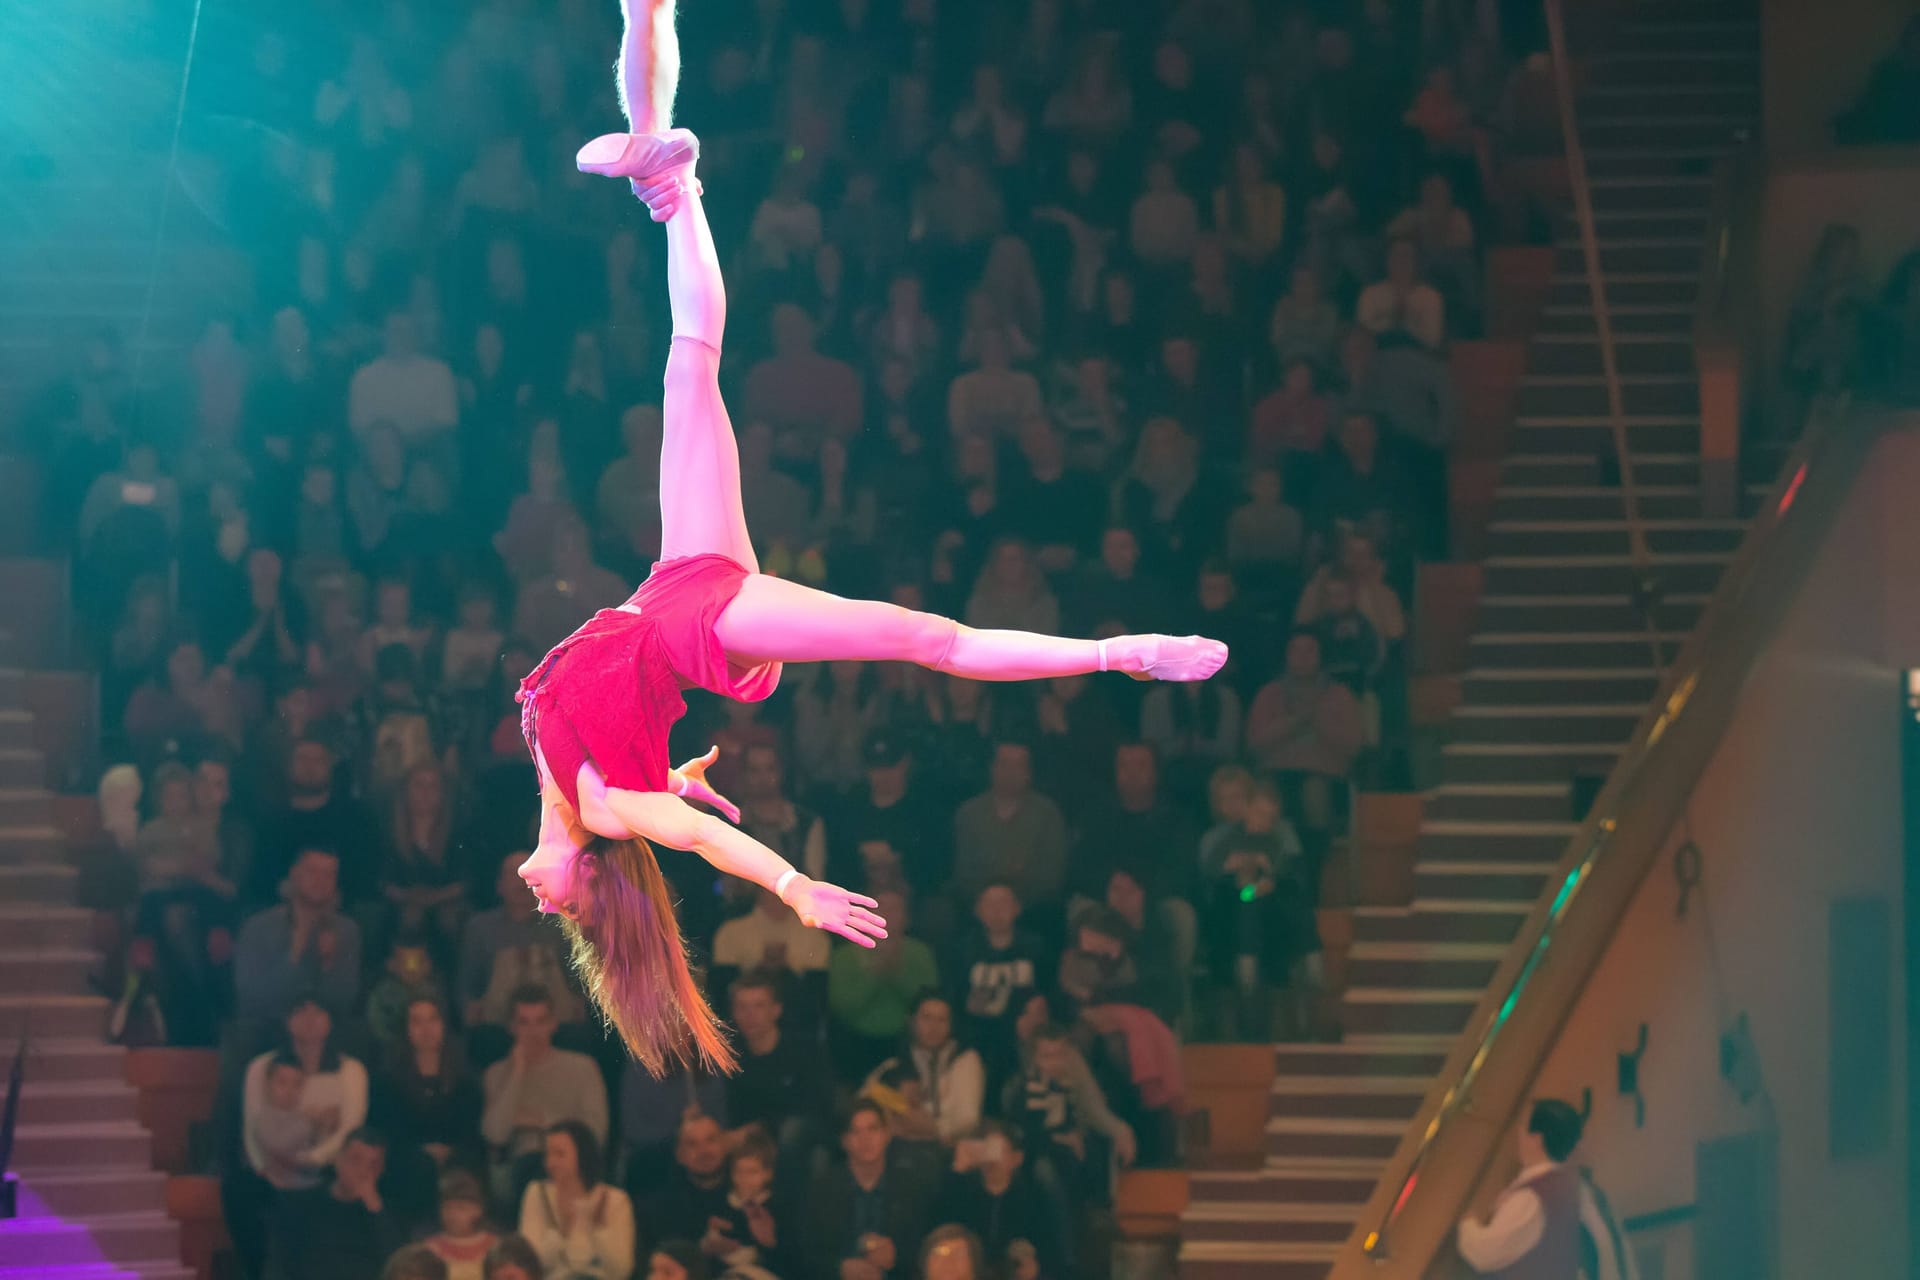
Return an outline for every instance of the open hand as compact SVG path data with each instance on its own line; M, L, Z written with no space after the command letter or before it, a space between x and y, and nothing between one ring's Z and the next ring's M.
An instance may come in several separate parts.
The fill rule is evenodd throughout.
M783 899L808 927L823 929L869 949L875 946L877 939L887 938L886 922L877 912L877 902L871 898L855 894L838 886L800 876L788 887Z
M719 750L716 744L703 755L685 764L677 770L681 780L680 796L684 799L706 803L736 824L740 821L741 814L739 808L716 791L706 779L705 772L718 758Z

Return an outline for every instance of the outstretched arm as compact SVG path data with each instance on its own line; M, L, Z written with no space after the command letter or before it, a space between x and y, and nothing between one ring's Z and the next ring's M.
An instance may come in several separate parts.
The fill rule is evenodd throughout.
M875 900L805 876L770 848L748 834L694 808L673 794L608 788L603 799L606 807L632 834L665 846L696 852L718 870L752 882L778 894L809 927L823 928L867 948L886 935L885 921L875 911Z
M670 124L680 67L679 47L674 22L675 0L621 0L625 27L619 60L616 65L616 84L621 107L634 134L653 134L667 129Z

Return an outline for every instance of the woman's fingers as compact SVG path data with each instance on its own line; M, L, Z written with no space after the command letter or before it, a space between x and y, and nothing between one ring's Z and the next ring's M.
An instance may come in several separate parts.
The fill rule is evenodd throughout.
M844 925L830 925L826 928L838 935L867 949L873 949L876 945L875 940Z
M700 762L704 765L709 766L718 760L719 750L717 744L711 746L707 752L700 758Z

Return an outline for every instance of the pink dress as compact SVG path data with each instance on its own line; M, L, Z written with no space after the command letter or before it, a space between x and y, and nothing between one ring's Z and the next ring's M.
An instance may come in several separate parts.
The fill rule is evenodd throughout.
M609 786L636 791L665 791L668 784L668 738L672 725L685 714L684 689L699 688L742 701L762 701L776 689L782 667L778 662L743 669L730 663L713 631L715 620L737 593L749 570L723 554L702 554L656 563L646 579L622 608L602 610L553 648L523 681L517 697L522 705L522 731L531 753L537 747L560 791L578 811L577 777L580 766L591 759Z

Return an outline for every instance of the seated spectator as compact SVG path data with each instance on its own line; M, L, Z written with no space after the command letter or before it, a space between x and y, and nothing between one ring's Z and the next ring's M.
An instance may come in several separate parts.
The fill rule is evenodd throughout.
M796 998L796 1012L813 1016L815 1026L823 992L816 988L825 981L831 951L821 930L807 929L787 906L766 888L752 889L754 910L724 923L715 935L711 960L716 976L730 982L738 975L758 970L777 977Z
M976 926L965 935L949 968L955 1008L960 1012L961 1037L980 1054L987 1078L989 1098L997 1098L1006 1078L1020 1066L1016 1020L1029 1001L1051 978L1055 965L1045 945L1035 934L1020 928L1022 903L1010 885L995 883L982 887L973 904Z
M1242 824L1253 793L1254 780L1250 771L1237 762L1218 766L1208 779L1209 825L1201 838L1199 846L1199 866L1203 883L1224 861L1224 841Z
M621 436L627 452L612 461L601 474L595 489L596 532L603 546L618 550L613 563L650 563L658 557L660 533L659 487L660 475L659 457L663 431L659 407L652 404L639 404L627 409L621 418Z
M1450 311L1471 313L1477 310L1479 297L1478 266L1474 228L1468 214L1455 203L1453 183L1445 173L1435 171L1422 179L1418 203L1400 212L1386 228L1389 239L1409 239L1414 243L1431 279L1441 292Z
M336 1048L332 1015L318 1000L301 996L286 1016L280 1045L251 1059L242 1076L239 1159L230 1165L222 1186L223 1207L236 1252L247 1270L256 1274L269 1243L264 1227L281 1198L275 1180L296 1188L316 1188L323 1170L339 1156L349 1136L365 1124L368 1108L368 1078L363 1064ZM311 1143L289 1159L284 1149L276 1154L257 1144L260 1137L284 1138L292 1125L285 1115L286 1094L270 1095L269 1084L275 1058L283 1054L292 1058L301 1072L296 1108L311 1127ZM287 1072L281 1072L280 1088L289 1087Z
M1275 831L1242 830L1224 840L1224 858L1218 874L1210 878L1202 899L1208 921L1209 967L1216 993L1216 1026L1220 1032L1236 1040L1265 1041L1274 1037L1278 996L1295 983L1295 963L1319 949L1312 911L1314 892L1304 881L1305 868L1296 839L1289 857ZM1288 1027L1287 1038L1307 1032L1308 1026Z
M879 726L881 708L875 692L875 675L867 663L857 661L837 661L819 665L812 680L794 698L792 736L795 763L803 783L838 793L852 788L862 776L861 749L866 737Z
M1133 202L1129 223L1129 245L1135 258L1150 267L1169 269L1190 259L1199 234L1198 207L1193 198L1180 188L1175 170L1169 160L1157 159L1147 165L1144 190Z
M541 652L551 648L601 609L614 608L626 599L631 591L625 579L593 561L591 539L584 524L576 516L558 521L553 530L550 573L524 582L517 599L512 624L513 633Z
M1232 511L1228 519L1225 544L1227 561L1235 573L1252 583L1277 575L1280 582L1298 583L1306 530L1302 512L1286 500L1283 472L1273 467L1259 467L1249 475L1246 501ZM1308 464L1311 469L1318 470L1319 460L1316 456Z
M1163 625L1172 625L1174 602L1162 579L1142 566L1140 536L1129 526L1117 524L1107 527L1101 535L1099 562L1082 570L1069 597L1068 621L1071 629L1081 633L1106 634L1113 628L1128 632L1151 632Z
M710 1280L712 1269L697 1245L689 1241L674 1239L664 1239L654 1247L648 1258L647 1280Z
M417 1000L444 1005L447 999L446 983L439 971L425 938L417 933L397 935L389 946L381 974L369 990L365 1012L369 1031L382 1053L397 1051L407 1036L409 1011Z
M702 1112L689 1110L682 1114L675 1146L673 1169L667 1180L642 1207L642 1218L646 1236L654 1240L672 1239L676 1232L704 1231L709 1220L724 1214L730 1189L727 1181L725 1133L717 1119Z
M1894 52L1877 64L1859 100L1834 122L1835 139L1842 145L1894 145L1920 142L1920 17L1908 19Z
M451 369L444 361L420 351L420 337L414 317L403 311L395 311L385 319L384 352L354 373L349 389L348 422L356 435L363 435L382 424L397 430L411 453L442 444L458 424L458 393Z
M728 1112L727 1077L674 1064L659 1078L636 1059L628 1058L613 1094L618 1108L618 1134L625 1167L625 1185L639 1214L651 1203L656 1193L668 1184L675 1168L674 1151L683 1116L691 1111L709 1116L724 1127Z
M928 1228L936 1189L933 1179L894 1148L883 1111L872 1101L860 1100L850 1107L840 1138L846 1159L814 1182L799 1244L808 1274L855 1280L882 1280L886 1277L911 1275L921 1241Z
M1143 745L1168 769L1171 790L1181 794L1192 793L1195 783L1219 764L1238 756L1242 735L1242 709L1238 693L1227 683L1194 682L1176 686L1170 683L1153 686L1142 700L1140 730Z
M825 877L838 883L853 879L851 863L864 847L882 844L895 860L908 887L923 898L944 888L952 869L951 832L943 799L933 792L938 781L922 781L920 758L914 752L908 735L886 725L869 734L862 744L863 783L856 786L832 825L834 863L850 868L845 874ZM916 708L914 714L924 716L924 708Z
M1184 808L1171 801L1163 784L1160 762L1153 748L1144 742L1123 740L1111 749L1111 788L1105 804L1083 821L1075 853L1073 887L1080 894L1097 899L1103 896L1109 875L1115 869L1125 869L1156 898L1185 893L1189 887L1184 871L1189 853L1197 847L1199 834Z
M281 887L299 854L308 850L326 850L335 858L336 887L347 901L361 901L372 887L376 846L365 813L337 782L335 749L310 728L310 732L294 741L285 761L285 799L267 809L260 820L258 848L249 883L243 887L242 901L255 906L281 901Z
M214 730L207 717L210 679L200 646L192 639L180 639L169 648L164 666L134 690L126 705L122 722L128 743L138 760L154 764L204 741Z
M1312 265L1303 264L1294 269L1288 290L1275 305L1269 323L1269 339L1276 367L1284 369L1301 360L1323 369L1332 365L1343 327L1340 316L1332 301L1325 296L1319 273Z
M154 814L141 826L135 849L139 861L143 888L150 892L195 883L231 900L235 888L219 873L220 853L214 824L196 811L192 772L176 761L169 761L154 771L148 792Z
M478 1178L462 1168L440 1174L437 1185L439 1230L423 1240L423 1246L446 1265L447 1280L485 1280L487 1259L502 1239L488 1227L485 1193ZM536 1274L527 1280L540 1280Z
M312 847L301 852L286 878L284 903L258 912L243 923L234 950L236 1005L241 1043L259 1043L266 1029L279 1022L295 1008L295 1002L313 992L331 1009L351 1009L360 989L361 944L357 924L339 912L338 877L339 860L333 854Z
M385 1139L370 1129L357 1129L343 1140L328 1186L287 1195L277 1207L267 1232L268 1246L263 1271L264 1280L361 1280L379 1273L385 1260L405 1240L404 1229L382 1200L379 1187L386 1159Z
M557 437L546 429L551 423L542 423L542 429L536 432L528 457L526 490L514 497L504 526L493 536L492 545L514 583L524 584L541 578L551 570L556 534L562 524L580 519L566 491L566 480L557 452Z
M1064 817L1052 799L1033 790L1031 750L1024 744L1004 740L995 746L988 790L962 803L954 814L954 889L964 899L977 897L980 889L991 882L1012 885L1022 902L1035 906L1059 903L1067 872L1067 831Z
M1358 531L1344 531L1338 543L1338 562L1322 565L1308 582L1299 599L1294 616L1295 627L1312 626L1328 611L1327 588L1336 578L1346 583L1355 607L1388 646L1397 645L1406 636L1407 622L1400 596L1386 580L1386 569L1371 538Z
M989 1120L978 1138L957 1143L941 1206L945 1217L976 1234L989 1266L1006 1276L1069 1276L1074 1274L1075 1230L1071 1207L1057 1185L1043 1185L1026 1166L1023 1128Z
M1446 336L1445 306L1440 294L1422 280L1419 251L1411 239L1395 239L1388 248L1386 278L1368 286L1360 295L1356 311L1356 322L1378 336L1401 335L1430 350L1441 348Z
M470 916L463 933L457 979L463 1022L469 1029L483 1028L490 1034L484 1038L504 1044L504 1032L513 1015L512 997L521 990L534 985L547 992L561 1024L581 1022L585 1006L568 982L569 972L564 940L538 913L538 900L517 873L529 854L522 850L505 855L498 864L495 885L500 905Z
M746 1137L729 1155L727 1162L729 1192L725 1211L710 1218L700 1244L701 1252L726 1268L729 1275L775 1275L788 1270L790 1246L784 1246L780 1218L788 1218L788 1238L798 1217L789 1217L776 1192L777 1146L761 1133Z
M807 196L806 172L798 167L787 167L776 175L772 190L754 212L747 239L752 261L757 268L776 274L786 273L796 261L805 262L821 247L823 233L820 209Z
M554 1047L552 1038L557 1027L552 997L544 987L525 986L511 996L513 1045L505 1059L490 1066L484 1074L481 1133L494 1153L494 1175L501 1191L517 1192L538 1168L549 1128L564 1121L579 1121L599 1145L608 1133L609 1116L605 1085L597 1064L588 1055Z
M1296 632L1288 644L1285 671L1259 691L1248 714L1247 752L1259 767L1279 773L1293 793L1288 806L1317 831L1326 831L1333 821L1334 785L1346 779L1366 738L1359 702L1347 687L1329 678L1322 669L1319 639L1310 632Z
M1151 1009L1170 1025L1183 1024L1188 1009L1188 982L1194 966L1198 927L1189 889L1178 896L1153 896L1132 871L1116 868L1107 879L1102 901L1126 930L1125 947L1140 977L1132 999Z
M1228 250L1243 268L1258 273L1268 266L1285 239L1287 205L1285 191L1267 172L1266 158L1256 144L1243 142L1233 148L1231 168L1226 181L1214 189L1212 200L1213 226L1224 236Z
M1052 1164L1055 1185L1072 1188L1084 1185L1080 1174L1089 1156L1089 1138L1097 1135L1111 1145L1113 1156L1123 1168L1132 1164L1136 1153L1133 1129L1109 1108L1106 1096L1066 1029L1046 1022L1044 1002L1034 1002L1042 1020L1023 1036L1023 1068L1021 1074L1008 1082L1003 1097L1003 1112L1023 1133L1023 1148L1030 1162Z
M601 1142L591 1128L575 1120L553 1123L544 1134L543 1177L528 1184L520 1202L518 1234L534 1247L543 1263L547 1280L625 1280L633 1269L636 1239L634 1208L626 1193L605 1180Z
M955 439L976 436L991 439L1013 438L1024 422L1045 412L1038 380L1031 374L1013 367L1007 335L996 327L976 333L976 367L955 377L949 387L947 409L949 430Z
M881 368L890 360L900 361L914 379L929 372L938 359L942 348L939 325L924 307L924 286L918 274L904 270L895 274L888 286L886 307L874 319L869 329L868 343L871 367Z
M775 308L771 319L774 353L749 369L745 386L743 420L769 422L781 438L781 456L817 456L820 440L828 434L844 440L852 437L861 427L863 390L858 374L847 363L816 351L813 321L802 308L788 302Z
M1358 696L1365 696L1373 689L1386 658L1386 644L1364 613L1359 611L1352 586L1344 577L1334 576L1322 585L1316 602L1318 613L1309 625L1320 643L1323 669L1329 677L1344 684Z
M1098 800L1103 789L1098 775L1084 768L1084 761L1105 755L1114 741L1129 735L1131 728L1122 716L1133 709L1129 698L1116 707L1112 687L1095 676L1075 675L1051 678L1037 688L1039 695L1034 711L1039 737L1034 751L1041 789L1055 798L1064 813L1082 813Z
M266 1066L264 1098L245 1120L245 1143L261 1157L260 1175L277 1191L293 1191L318 1186L319 1172L305 1161L318 1136L318 1122L301 1110L300 1103L307 1076L300 1060L288 1051L274 1053Z
M392 793L387 828L387 846L380 879L383 896L391 914L391 929L396 935L418 935L434 950L436 960L453 955L461 932L466 906L465 886L450 857L454 823L452 786L440 764L431 755L406 769Z
M1405 473L1381 447L1379 423L1370 413L1349 411L1340 422L1336 442L1338 450L1325 466L1315 494L1308 527L1321 546L1332 545L1338 537L1354 530L1367 536L1377 548L1405 549L1400 537L1411 503L1408 498Z
M1275 466L1300 473L1295 488L1311 486L1310 464L1325 449L1329 428L1330 400L1319 392L1316 365L1302 356L1287 362L1282 385L1254 404L1247 439L1246 462L1252 468Z
M524 1238L516 1234L503 1237L487 1254L482 1270L483 1280L544 1280L545 1268L540 1256ZM706 1280L703 1274L696 1280Z
M875 896L890 933L871 949L852 946L835 947L829 967L828 1002L831 1019L829 1039L843 1080L863 1079L875 1064L887 1056L907 1030L912 1009L920 993L938 987L938 971L933 951L924 941L911 936L907 899L897 892L883 891Z
M756 1125L790 1154L800 1155L826 1135L813 1132L815 1120L831 1111L832 1079L813 1042L787 1034L782 1025L784 1011L778 982L767 972L749 972L733 981L729 993L731 1019L741 1038L737 1071L724 1079L725 1115L736 1137Z
M1024 543L1008 537L995 544L968 600L964 618L967 625L978 629L1020 630L1045 634L1060 633L1060 608L1039 565L1035 561Z
M918 1081L917 1103L892 1119L890 1127L897 1138L918 1141L937 1141L948 1146L978 1129L985 1095L985 1072L978 1052L954 1039L954 1013L946 997L930 990L916 999L910 1019L905 1051L880 1063L869 1075L864 1089L899 1072Z
M828 844L826 826L818 814L790 799L784 757L778 743L747 745L743 754L744 774L738 794L742 828L786 858L804 874L821 879L827 874ZM825 948L818 950L818 965L804 965L799 957L816 953L802 945L788 964L797 972L824 970Z
M424 1244L404 1246L389 1256L380 1273L380 1280L450 1280L451 1270L443 1259Z
M1134 458L1116 496L1116 509L1126 523L1140 532L1145 562L1156 570L1177 579L1192 571L1211 542L1216 514L1201 483L1200 444L1178 420L1159 416L1143 425Z
M359 655L364 668L372 673L378 655L390 646L399 645L410 651L417 660L424 659L433 638L433 628L415 623L412 587L404 578L389 577L380 579L375 588L375 618L360 638Z
M478 1135L482 1101L479 1082L467 1066L458 1036L449 1028L443 1004L435 998L420 997L405 1005L404 1039L389 1050L383 1069L373 1082L371 1113L377 1126L390 1137L389 1164L408 1179L411 1188L423 1190L437 1174L457 1164L475 1164L481 1153ZM405 1212L428 1207L401 1195Z

